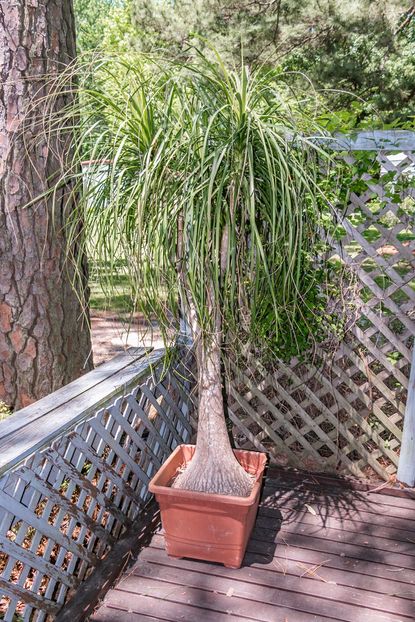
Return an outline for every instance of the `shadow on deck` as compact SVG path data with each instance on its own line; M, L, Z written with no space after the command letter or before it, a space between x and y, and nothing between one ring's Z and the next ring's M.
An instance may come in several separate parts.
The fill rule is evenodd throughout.
M257 522L249 543L243 566L240 570L227 569L220 565L189 560L171 559L165 554L162 532L157 530L148 545L141 550L134 565L125 572L116 586L107 593L102 604L91 618L92 622L149 622L153 621L216 622L235 620L278 622L340 621L347 622L393 622L414 620L415 606L415 494L394 489L384 489L371 493L366 490L356 490L348 480L270 470L266 478Z

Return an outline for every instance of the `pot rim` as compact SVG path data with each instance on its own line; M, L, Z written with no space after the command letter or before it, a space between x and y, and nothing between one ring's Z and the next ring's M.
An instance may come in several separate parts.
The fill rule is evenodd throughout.
M177 454L185 447L195 447L195 445L189 444L182 444L177 446L150 481L148 488L150 492L156 495L167 496L172 496L186 500L190 500L204 503L209 502L219 502L223 504L243 506L248 506L253 504L258 496L261 488L263 472L266 466L267 458L266 453L246 450L233 450L237 454L254 454L260 456L257 472L254 474L256 479L249 497L243 497L231 495L224 495L212 493L199 492L188 490L179 489L157 483L163 472L176 457Z

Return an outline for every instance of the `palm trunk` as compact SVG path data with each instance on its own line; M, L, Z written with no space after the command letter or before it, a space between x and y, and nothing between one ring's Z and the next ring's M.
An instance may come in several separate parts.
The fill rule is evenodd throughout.
M226 495L242 496L248 496L252 488L253 480L240 465L235 457L231 446L225 421L222 388L221 357L221 350L220 333L216 333L213 339L208 343L199 342L196 348L196 356L198 372L198 391L199 399L197 440L195 454L189 466L178 477L174 483L174 487L188 490Z
M215 294L213 284L210 283L208 301L209 309L213 318L214 334L209 336L201 334L194 305L187 297L185 292L189 292L187 285L183 236L183 221L179 218L177 253L179 269L179 281L184 305L188 310L188 319L196 349L196 355L199 404L198 413L198 426L196 448L192 461L176 479L173 486L182 489L226 495L248 496L252 490L253 480L239 464L233 452L227 430L224 411L222 375L221 369L222 323L220 311L220 303ZM225 275L228 253L228 225L224 226L221 241L220 266L222 275ZM230 194L230 209L232 217L234 212L234 187Z

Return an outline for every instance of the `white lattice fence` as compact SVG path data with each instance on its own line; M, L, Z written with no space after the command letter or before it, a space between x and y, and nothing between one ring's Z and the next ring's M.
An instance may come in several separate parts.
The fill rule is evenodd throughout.
M322 346L300 360L295 359L288 365L279 362L277 373L269 374L251 360L244 371L233 369L235 380L230 388L229 409L239 446L270 451L275 462L317 470L348 471L355 475L366 476L371 471L386 479L395 474L398 465L415 327L414 305L415 301L415 193L413 179L415 152L409 151L398 154L379 149L372 157L378 162L378 170L371 173L363 171L358 175L360 191L351 191L347 207L338 218L341 225L330 240L332 261L338 265L339 284L341 265L354 279L354 294L346 309L349 319L349 327L341 344L334 352ZM341 155L350 166L354 166L357 154L351 152ZM372 143L363 149L374 148Z
M176 445L190 440L192 432L192 410L190 373L186 365L186 357L163 373L164 350L145 355L145 350L122 355L60 391L13 416L5 426L0 426L1 470L3 474L0 480L0 578L1 612L7 622L53 620L79 584L92 573L99 562L133 523L139 526L140 514L150 498L147 487L151 477ZM17 464L26 455L25 461Z

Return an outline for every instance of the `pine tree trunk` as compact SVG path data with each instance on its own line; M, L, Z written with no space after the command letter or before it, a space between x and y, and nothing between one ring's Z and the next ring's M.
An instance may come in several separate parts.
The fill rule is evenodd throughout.
M196 355L198 371L198 394L199 398L197 439L194 457L187 468L174 482L174 487L188 490L245 497L250 494L253 484L253 480L238 463L234 455L230 442L225 420L222 386L220 333L208 344L200 342L196 349Z
M28 117L28 109L48 93L50 76L56 76L75 56L75 36L72 0L0 0L0 312L0 398L13 408L20 408L64 385L92 366L90 347L89 321L71 285L73 273L70 262L65 261L65 235L63 227L73 207L65 188L58 198L59 210L54 210L52 223L52 200L40 200L32 208L21 207L47 190L48 179L59 173L67 146L39 136L39 121L44 113L41 102ZM82 258L80 289L86 290L86 262ZM68 103L68 96L56 99L55 110ZM25 131L21 131L23 118Z

